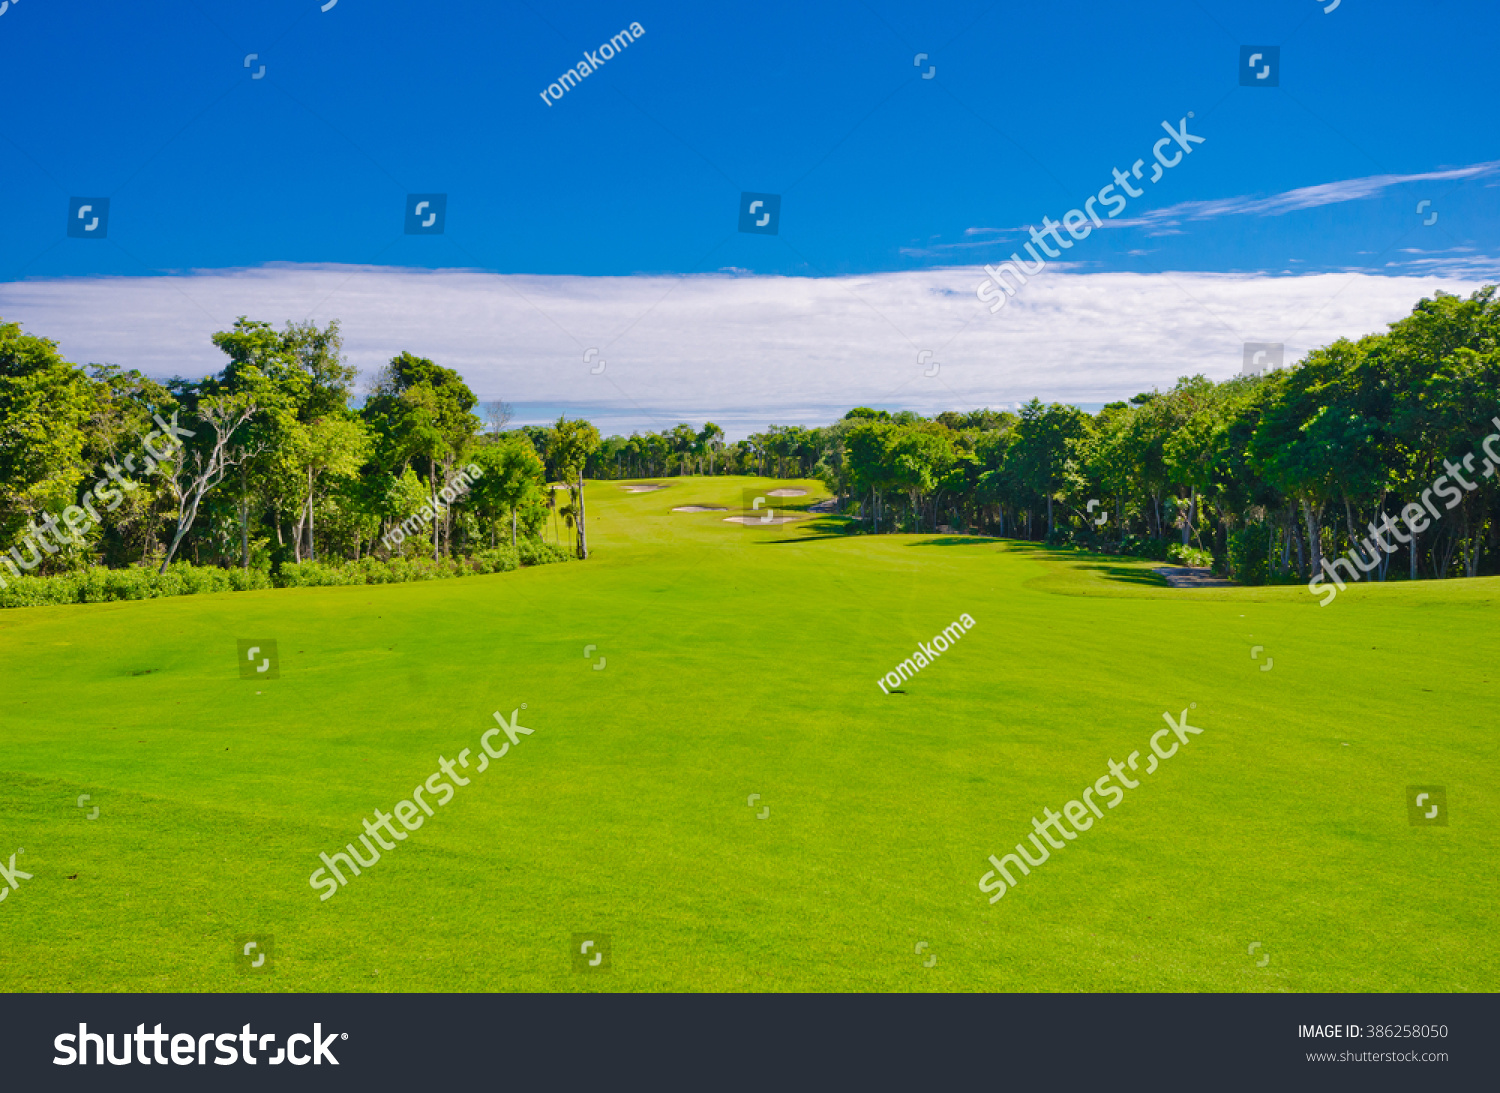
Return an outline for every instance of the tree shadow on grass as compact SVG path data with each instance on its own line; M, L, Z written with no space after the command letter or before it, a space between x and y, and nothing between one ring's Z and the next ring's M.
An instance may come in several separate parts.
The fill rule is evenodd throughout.
M1029 556L1044 562L1067 563L1075 570L1090 573L1109 581L1154 588L1171 588L1169 582L1151 566L1161 564L1150 560L1117 555L1099 554L1073 549L1061 549L1032 541L968 535L949 535L912 542L909 546L952 546L990 544L1003 546L1008 552Z
M1171 588L1170 584L1156 570L1137 566L1112 565L1106 562L1078 565L1078 569L1096 572L1106 579L1150 587Z
M851 538L858 534L859 522L850 518L832 515L820 514L816 519L784 525L790 534L785 538L772 539L768 538L760 540L760 545L775 545L845 539Z
M948 534L912 542L905 544L911 547L934 546L952 546L998 544L1004 541L991 537L960 534Z

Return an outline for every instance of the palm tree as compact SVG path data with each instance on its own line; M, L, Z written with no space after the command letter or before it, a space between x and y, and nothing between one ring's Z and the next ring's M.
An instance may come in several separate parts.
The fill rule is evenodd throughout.
M548 456L555 464L570 493L569 526L576 529L577 556L585 561L588 557L585 517L583 472L589 458L600 446L600 437L596 427L584 420L569 421L565 416L561 416L548 432L547 446Z

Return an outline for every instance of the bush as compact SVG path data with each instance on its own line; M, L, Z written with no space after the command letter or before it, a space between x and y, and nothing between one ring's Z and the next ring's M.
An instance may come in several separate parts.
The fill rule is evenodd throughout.
M1167 549L1167 559L1180 565L1194 567L1211 568L1215 559L1211 551L1175 543Z
M24 576L19 579L5 577L9 587L0 590L0 608L132 600L225 591L240 591L272 587L269 575L263 570L225 570L214 567L195 568L190 563L180 562L170 566L164 575L151 568L111 569L100 567L47 577Z
M1160 561L1168 561L1172 545L1163 540L1126 534L1117 548L1118 553L1128 556Z
M1271 528L1264 524L1253 524L1232 531L1228 537L1228 561L1230 575L1239 582L1249 585L1265 585L1269 577L1269 553L1271 546Z
M507 572L517 569L521 564L518 550L507 546L477 552L468 560L469 572L476 574ZM544 564L533 560L527 564ZM521 546L526 546L528 542L523 542ZM554 559L560 561L567 559Z
M574 559L574 553L569 549L537 539L529 539L519 541L519 560L522 565L536 565L570 561Z
M185 562L173 563L163 575L150 568L111 569L100 566L54 576L11 578L6 571L0 571L8 586L0 590L0 608L132 600L225 591L244 591L277 587L305 587L400 583L514 571L522 565L541 565L571 560L572 552L537 540L522 540L517 549L507 546L476 552L472 557L442 560L393 558L387 562L371 556L355 561L287 563L273 576L264 569L223 569L216 567L195 567Z

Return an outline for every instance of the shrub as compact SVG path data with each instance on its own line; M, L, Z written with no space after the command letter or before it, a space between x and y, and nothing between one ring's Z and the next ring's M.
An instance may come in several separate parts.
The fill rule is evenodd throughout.
M1128 556L1160 561L1168 561L1172 545L1163 540L1126 534L1117 548L1118 553Z
M508 546L476 552L470 559L419 559L366 557L356 561L286 563L274 576L263 569L223 569L216 567L195 567L185 562L173 563L163 575L150 568L111 569L100 566L52 576L13 578L1 570L8 586L0 590L0 608L132 600L225 591L244 591L277 587L307 587L399 583L514 571L522 565L541 565L572 560L571 551L536 540L522 540L515 549Z
M1211 568L1214 561L1213 555L1210 551L1180 544L1174 544L1167 549L1167 559L1180 565L1194 567Z
M1243 584L1252 585L1265 585L1269 577L1269 553L1271 545L1271 528L1264 524L1252 524L1232 531L1228 537L1228 561L1230 575Z
M554 544L550 544L538 539L520 540L518 547L520 563L524 565L536 565L572 561L575 556L571 550Z
M0 608L132 600L225 591L240 591L271 587L270 577L264 570L225 570L214 567L194 567L185 561L171 565L163 575L150 568L135 567L120 569L98 567L47 577L22 576L19 580L7 578L8 588L0 589Z
M476 552L469 560L470 572L478 574L505 572L517 569L521 563L518 550L510 547L500 547ZM528 564L540 564L533 561Z

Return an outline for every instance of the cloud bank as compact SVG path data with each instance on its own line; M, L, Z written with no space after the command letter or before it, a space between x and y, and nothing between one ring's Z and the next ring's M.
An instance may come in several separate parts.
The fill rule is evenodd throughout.
M604 277L505 275L477 271L310 265L277 265L169 276L35 280L0 285L0 316L59 342L65 357L80 363L114 363L158 377L200 377L221 369L224 359L208 338L243 315L274 322L341 319L348 358L368 376L402 349L458 370L482 400L503 399L518 406L518 424L567 414L588 416L607 433L716 420L733 439L773 423L824 423L856 405L935 411L1013 405L1032 397L1093 406L1198 373L1222 380L1239 372L1245 341L1283 341L1289 363L1319 344L1381 330L1437 290L1467 294L1483 282L1451 276L1382 276L1358 272L1279 276L1215 273L1087 273L1049 267L994 316L975 297L976 269L954 268L831 278L711 275Z

